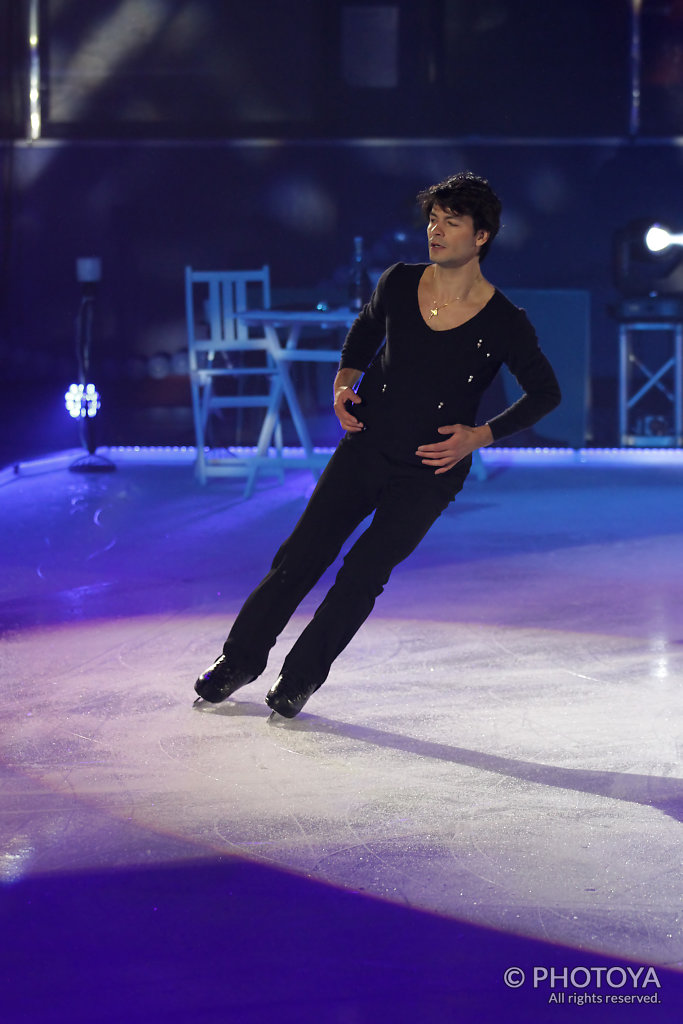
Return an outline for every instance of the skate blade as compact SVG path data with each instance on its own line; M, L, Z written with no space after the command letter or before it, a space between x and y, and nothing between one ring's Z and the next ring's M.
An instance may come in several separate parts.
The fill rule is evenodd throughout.
M267 722L270 725L278 725L286 723L289 721L286 717L281 715L277 712L273 710L268 717Z

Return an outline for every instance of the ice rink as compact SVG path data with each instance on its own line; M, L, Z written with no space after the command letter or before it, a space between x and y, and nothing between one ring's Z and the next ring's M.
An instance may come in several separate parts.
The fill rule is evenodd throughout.
M683 452L485 452L486 480L471 479L412 557L398 568L373 613L296 720L271 720L263 699L288 649L334 577L328 573L286 628L263 676L222 705L193 704L194 678L217 656L234 615L303 509L314 482L306 472L288 472L284 485L265 479L247 502L238 479L196 484L188 460L114 452L115 473L70 473L70 455L5 470L0 488L2 563L2 810L0 818L2 901L1 1024L128 1021L248 1024L439 1024L443 1022L593 1020L679 1021L683 1012L683 729Z

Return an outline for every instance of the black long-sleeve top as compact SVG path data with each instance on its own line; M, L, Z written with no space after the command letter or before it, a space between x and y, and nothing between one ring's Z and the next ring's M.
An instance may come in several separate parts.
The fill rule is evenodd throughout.
M436 428L457 423L474 427L480 399L501 367L506 364L524 392L518 401L488 421L495 441L531 426L558 405L561 398L559 386L551 365L540 348L534 329L523 310L515 306L498 289L480 312L459 327L444 331L433 331L424 320L418 304L418 284L426 265L397 263L384 272L370 300L351 327L342 348L340 368L352 368L365 373L357 390L363 404L353 406L352 412L366 425L365 435L395 457L420 464L415 454L417 446L445 440Z

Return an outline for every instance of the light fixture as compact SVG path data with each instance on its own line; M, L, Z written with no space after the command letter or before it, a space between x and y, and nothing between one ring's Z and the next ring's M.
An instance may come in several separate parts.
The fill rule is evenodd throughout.
M100 397L94 385L90 383L85 385L73 383L65 394L65 406L70 416L75 419L95 416L100 407Z
M648 250L653 253L663 252L671 246L683 246L683 233L672 233L665 227L659 224L652 224L645 234L645 244Z
M94 384L87 381L90 376L92 340L96 293L102 274L101 260L97 257L84 257L76 259L76 277L81 289L81 299L76 322L76 356L78 371L78 382L71 385L65 395L65 404L70 416L78 421L82 443L88 454L77 459L69 468L74 471L85 472L110 471L116 468L109 458L97 455L93 421L100 406L100 397Z
M651 298L662 295L683 296L683 235L674 234L652 217L644 217L630 222L615 232L613 246L615 284L621 295L630 298Z
M40 19L40 7L39 0L30 0L29 7L29 34L28 38L29 58L28 91L28 135L29 141L34 142L41 138L41 78L39 25Z

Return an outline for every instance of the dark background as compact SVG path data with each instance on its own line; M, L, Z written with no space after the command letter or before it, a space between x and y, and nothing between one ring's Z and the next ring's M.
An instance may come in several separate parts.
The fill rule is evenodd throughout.
M95 319L94 359L103 408L98 423L101 443L193 443L188 386L184 372L183 266L222 270L270 265L275 304L343 303L353 235L363 234L372 267L425 258L423 226L415 220L415 192L455 170L470 169L489 178L504 202L504 226L484 269L496 285L506 289L585 290L591 301L589 444L617 442L617 322L610 309L620 300L613 273L615 238L633 223L661 220L677 230L683 229L683 189L680 138L683 133L683 0L645 0L642 17L641 106L635 125L631 108L631 0L400 0L392 4L343 3L338 0L251 0L247 5L205 0L44 0L39 5L42 127L39 141L28 142L28 0L0 2L0 159L2 187L0 253L0 365L3 379L1 461L78 444L62 395L75 376L74 321L81 295L74 271L77 256L99 256L103 266ZM326 407L329 380L312 368L300 370L304 409L313 417ZM319 416L319 444L334 440L336 427L330 415ZM654 286L678 291L675 279ZM651 290L647 273L636 290Z

